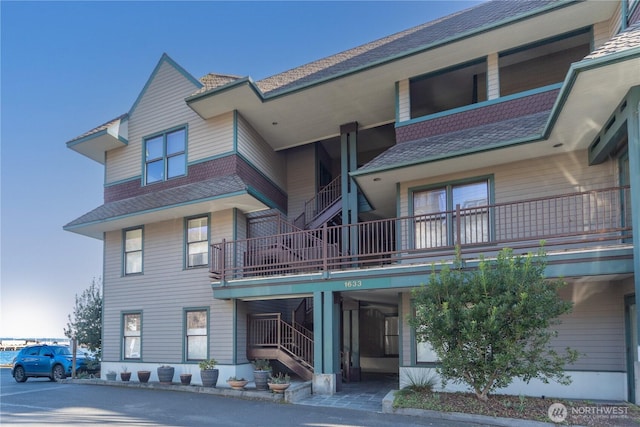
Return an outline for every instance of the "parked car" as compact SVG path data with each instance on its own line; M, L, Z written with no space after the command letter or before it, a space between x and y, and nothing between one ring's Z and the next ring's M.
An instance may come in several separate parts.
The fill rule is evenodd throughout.
M47 377L54 381L58 381L71 375L72 371L72 352L69 347L60 345L31 345L22 349L14 359L12 366L12 375L17 382L24 382L30 377ZM89 358L77 353L76 358L76 371L87 371Z

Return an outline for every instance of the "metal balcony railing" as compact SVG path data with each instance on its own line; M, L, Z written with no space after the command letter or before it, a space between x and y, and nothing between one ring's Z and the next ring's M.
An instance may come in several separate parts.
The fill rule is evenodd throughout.
M473 207L458 206L454 209L425 215L403 217L358 223L354 225L326 226L313 230L297 230L270 236L216 243L211 246L211 276L213 280L225 281L260 276L273 276L359 268L401 263L406 264L439 261L445 257L454 255L456 246L460 246L462 253L493 253L506 246L518 250L536 250L544 239L546 247L585 248L596 245L630 243L632 236L629 187L625 186Z

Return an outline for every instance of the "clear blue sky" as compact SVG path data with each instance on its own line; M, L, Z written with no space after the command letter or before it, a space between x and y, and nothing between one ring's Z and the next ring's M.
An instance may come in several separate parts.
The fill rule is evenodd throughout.
M103 191L103 166L66 148L65 142L129 110L164 51L196 78L211 72L249 76L257 80L394 33L471 6L477 2L458 1L368 2L122 2L23 2L1 1L1 111L1 192L0 337L61 337L76 296L88 287L92 279L102 276L102 242L62 230L63 225L102 204Z

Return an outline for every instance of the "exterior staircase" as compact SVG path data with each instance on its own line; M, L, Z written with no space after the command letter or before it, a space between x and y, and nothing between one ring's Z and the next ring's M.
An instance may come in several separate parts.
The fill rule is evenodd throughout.
M251 359L262 359L277 360L299 376L305 380L311 380L313 376L313 359L314 351L313 332L294 322L288 323L282 319L281 313L265 313L261 314L252 314L248 316L247 358Z

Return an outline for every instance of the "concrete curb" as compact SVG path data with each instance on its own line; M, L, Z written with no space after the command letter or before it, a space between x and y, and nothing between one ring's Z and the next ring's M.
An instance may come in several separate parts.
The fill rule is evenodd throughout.
M392 390L383 398L382 409L383 413L423 417L453 421L467 422L504 427L510 427L514 426L523 427L554 427L556 424L545 422L521 419L494 417L481 415L451 412L441 412L437 411L408 408L393 408L394 397L397 390Z
M205 387L197 385L183 385L174 383L170 384L162 384L155 382L142 383L133 381L113 381L98 379L68 379L60 381L64 383L88 385L107 386L129 388L141 388L155 390L175 391L208 394L226 397L240 398L248 400L254 400L267 401L279 403L292 403L307 396L310 392L311 388L311 382L300 383L294 381L284 394L274 393L267 391L259 391L251 388L243 390L235 390L228 387Z

